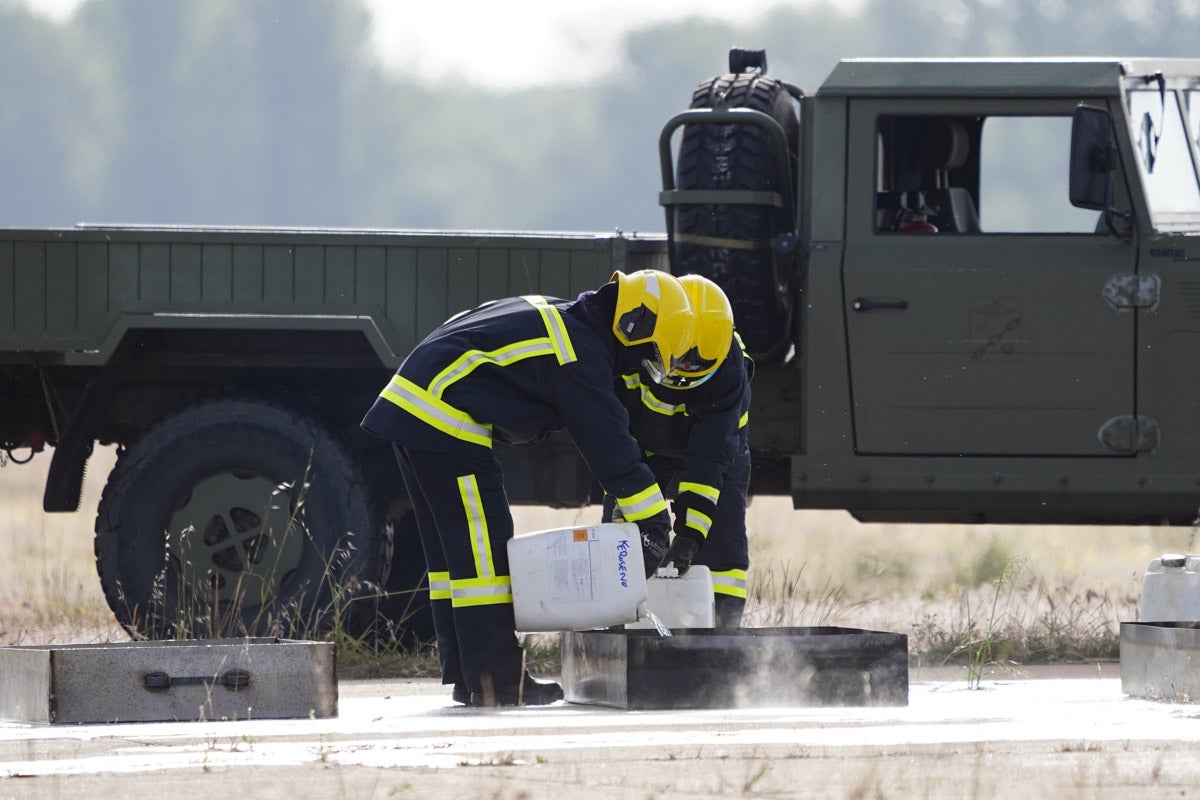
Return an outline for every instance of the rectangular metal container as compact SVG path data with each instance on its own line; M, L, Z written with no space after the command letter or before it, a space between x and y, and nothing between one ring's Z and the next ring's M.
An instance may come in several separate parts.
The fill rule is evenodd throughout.
M332 717L337 715L336 647L331 643L270 638L229 639L0 647L0 719L31 723L92 723Z
M617 630L563 633L563 683L567 702L635 709L724 708L775 706L902 706L908 703L908 662L906 635L835 627L747 628L729 632L706 629L677 630L671 637L661 637L655 631Z
M1129 696L1175 703L1200 703L1200 622L1192 621L1175 622L1123 622L1120 626L1120 663L1122 691Z

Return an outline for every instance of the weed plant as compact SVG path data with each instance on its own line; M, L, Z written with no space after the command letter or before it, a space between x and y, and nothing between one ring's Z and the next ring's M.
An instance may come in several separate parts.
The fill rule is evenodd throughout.
M754 498L748 517L751 540L750 588L744 624L757 627L834 626L906 633L914 664L974 666L1068 662L1118 658L1119 622L1137 619L1141 576L1149 560L1165 552L1195 552L1199 546L1192 528L1123 528L858 524L843 512L793 511L787 498ZM101 592L95 570L91 530L102 484L111 465L111 453L99 448L89 472L80 513L44 515L39 504L49 458L1 466L0 470L0 644L120 641L129 637L114 621ZM345 676L380 677L437 674L437 658L431 647L412 646L391 634L398 621L377 618L365 634L341 622L355 609L370 606L380 589L369 585L335 587L327 636L338 643L339 673ZM514 516L518 532L596 522L598 508L566 509L516 508ZM526 637L528 665L534 674L554 674L561 664L557 635ZM311 638L313 631L294 610L274 610L269 629L291 638ZM220 607L213 621L232 619L231 607Z

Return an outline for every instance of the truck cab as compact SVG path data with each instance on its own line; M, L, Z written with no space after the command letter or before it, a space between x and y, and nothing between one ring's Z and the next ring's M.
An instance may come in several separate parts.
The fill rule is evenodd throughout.
M779 230L799 242L787 262L795 296L790 355L772 368L799 371L799 445L790 462L791 490L796 507L846 508L863 520L973 521L1189 524L1200 506L1200 429L1195 372L1186 368L1200 346L1200 185L1197 170L1200 129L1200 60L967 60L843 60L811 98L798 91L794 215ZM765 70L765 58L745 70Z

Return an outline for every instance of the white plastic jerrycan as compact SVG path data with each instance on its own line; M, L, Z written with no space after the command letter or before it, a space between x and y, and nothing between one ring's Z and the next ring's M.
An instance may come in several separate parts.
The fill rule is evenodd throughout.
M525 632L543 632L585 630L624 624L638 619L638 607L648 598L640 536L636 525L629 523L601 523L595 525L546 530L519 535L508 541L508 549L516 629Z
M626 629L636 629L657 627L650 618L651 612L665 628L715 628L715 614L713 584L709 567L702 565L693 565L683 576L667 576L668 570L659 569L658 574L647 581L647 597L639 612L639 621L625 625Z

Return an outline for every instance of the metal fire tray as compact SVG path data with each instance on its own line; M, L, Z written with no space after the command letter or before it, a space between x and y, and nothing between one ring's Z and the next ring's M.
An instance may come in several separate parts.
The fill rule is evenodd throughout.
M1179 703L1200 703L1200 622L1179 621L1175 622L1124 622L1120 624L1120 664L1122 691L1129 696L1159 701Z
M336 652L332 643L265 638L229 639L0 647L0 719L31 723L90 723L327 717L337 716Z
M655 631L615 629L564 633L562 646L564 691L568 702L634 709L726 708L773 706L902 706L908 703L908 668L907 637L901 634L833 627L747 628L726 632L704 629L677 630L672 637L661 637Z

